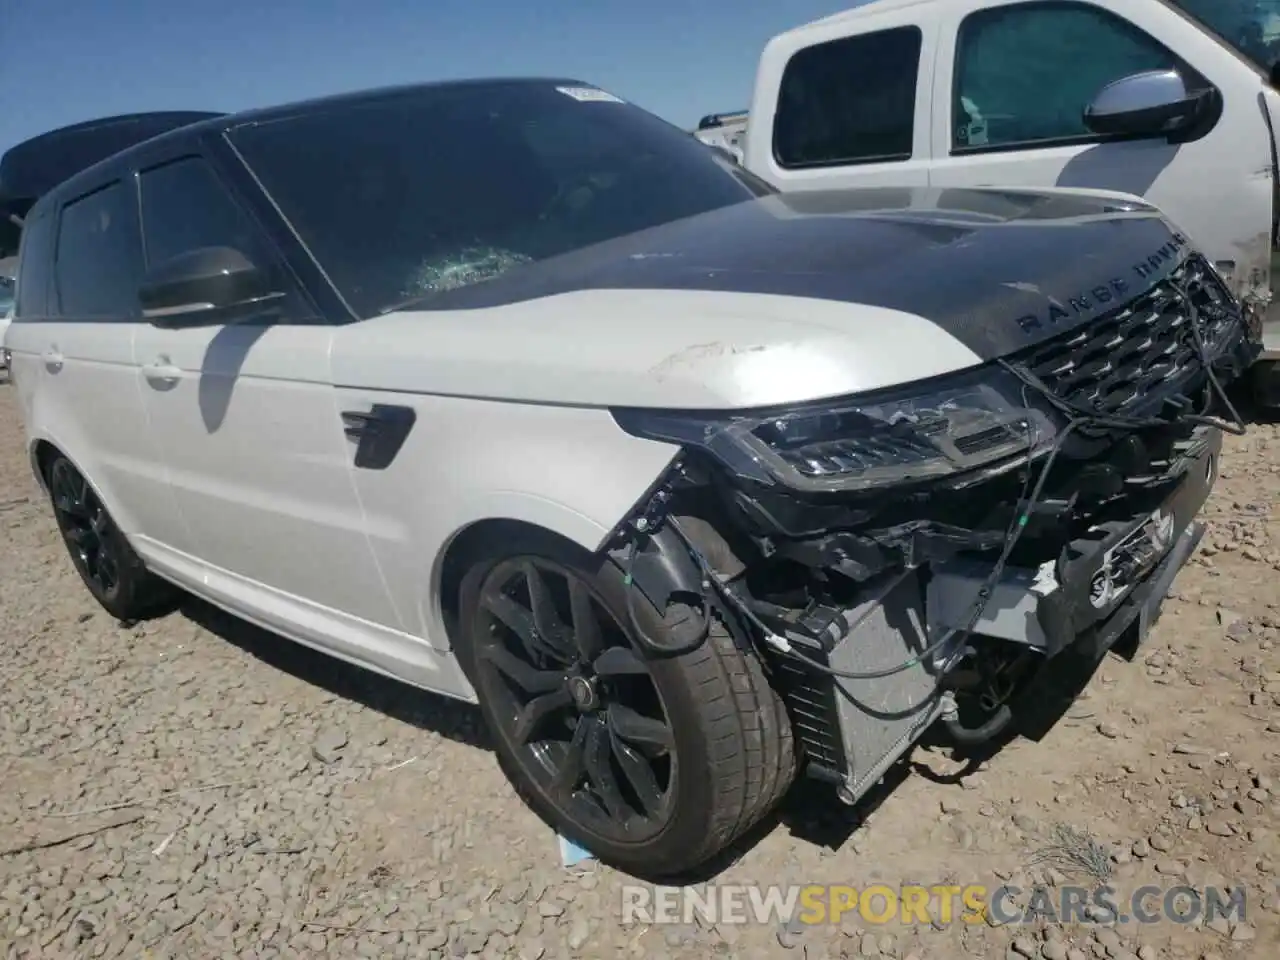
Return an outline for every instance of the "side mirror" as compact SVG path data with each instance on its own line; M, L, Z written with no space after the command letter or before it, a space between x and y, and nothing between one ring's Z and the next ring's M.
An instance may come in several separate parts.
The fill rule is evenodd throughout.
M228 247L207 247L186 252L156 265L149 270L139 288L139 298L143 316L155 326L177 328L227 322L228 311L239 312L238 308L251 310L283 296L283 292L275 288L271 275L257 266L241 251Z
M1176 134L1190 127L1200 116L1203 105L1207 103L1210 92L1189 93L1181 76L1176 70L1154 70L1131 75L1113 82L1104 87L1086 108L1083 115L1084 124L1092 132L1105 135L1166 136Z

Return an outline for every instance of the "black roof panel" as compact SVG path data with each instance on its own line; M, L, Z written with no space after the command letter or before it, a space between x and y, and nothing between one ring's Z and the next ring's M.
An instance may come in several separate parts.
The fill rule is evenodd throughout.
M15 145L0 157L0 257L16 251L20 230L9 215L23 217L35 202L52 188L99 162L129 147L183 126L224 116L215 112L179 111L155 111L94 119L52 130Z

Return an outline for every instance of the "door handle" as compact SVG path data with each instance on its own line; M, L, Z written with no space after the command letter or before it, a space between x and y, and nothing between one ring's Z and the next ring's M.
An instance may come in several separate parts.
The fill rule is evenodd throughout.
M49 372L56 373L62 369L64 361L63 355L54 347L46 351L43 355L44 365Z
M182 377L182 371L177 367L163 360L142 365L142 373L149 383L158 388L170 387L176 384Z

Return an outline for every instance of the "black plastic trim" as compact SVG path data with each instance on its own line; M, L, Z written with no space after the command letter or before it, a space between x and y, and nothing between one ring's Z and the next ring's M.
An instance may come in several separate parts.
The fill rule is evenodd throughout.
M410 407L395 405L374 404L369 411L345 411L341 414L344 424L344 432L347 437L357 442L354 464L357 469L385 470L392 464L416 423L416 412Z
M643 537L632 561L628 560L632 547L625 545L610 550L610 554L625 571L629 564L633 584L656 610L665 611L671 603L672 595L678 593L703 595L702 574L685 545L673 530L665 526Z

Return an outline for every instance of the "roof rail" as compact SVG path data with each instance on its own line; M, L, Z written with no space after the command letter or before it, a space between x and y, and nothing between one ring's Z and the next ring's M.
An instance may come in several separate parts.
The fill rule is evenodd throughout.
M700 120L697 129L702 130L721 126L727 123L747 119L749 111L745 110L706 115Z

